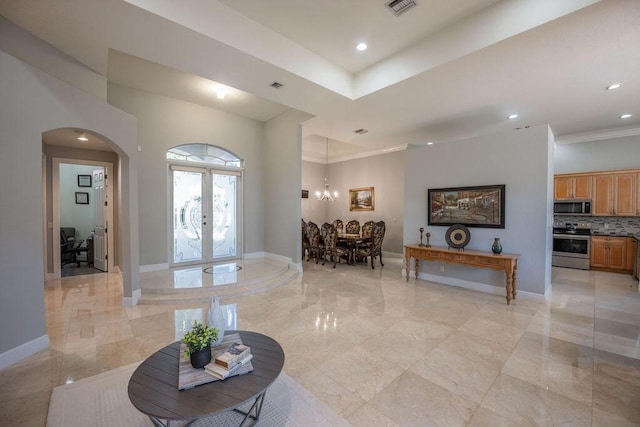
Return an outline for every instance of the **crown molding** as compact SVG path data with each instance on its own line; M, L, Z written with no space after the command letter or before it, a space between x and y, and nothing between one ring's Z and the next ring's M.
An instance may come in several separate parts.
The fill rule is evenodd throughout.
M612 129L590 132L559 136L554 140L558 144L570 144L604 140L640 135L640 128L629 128L625 129Z

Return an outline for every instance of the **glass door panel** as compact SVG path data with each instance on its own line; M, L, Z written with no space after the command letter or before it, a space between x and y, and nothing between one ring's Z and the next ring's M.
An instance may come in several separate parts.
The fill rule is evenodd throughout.
M204 173L191 171L173 170L173 262L178 263L203 261L202 205L203 183Z
M224 258L237 257L237 232L236 228L237 216L237 192L238 176L217 173L212 170L212 184L211 192L212 198L211 227L213 250L213 259L216 260Z

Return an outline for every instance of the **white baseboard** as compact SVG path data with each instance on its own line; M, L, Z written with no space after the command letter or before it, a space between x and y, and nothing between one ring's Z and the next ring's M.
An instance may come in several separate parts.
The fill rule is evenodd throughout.
M428 281L446 285L454 286L481 292L503 296L506 295L505 287L496 286L449 277L420 272L417 279L421 280ZM517 290L516 298L529 300L544 303L550 296L551 291L549 287L545 295L519 290ZM415 271L410 271L410 278L415 278ZM402 269L402 276L406 278L405 273L405 269Z
M47 334L0 354L0 370L1 370L21 360L49 347L49 338Z
M132 297L123 297L122 306L128 307L132 307L137 305L137 303L141 297L141 289L133 290Z
M293 262L292 258L280 255L267 252L256 252L252 253L243 254L245 259L266 258L289 264Z
M143 265L139 266L139 272L141 273L157 271L165 270L169 269L169 264L167 263L161 263L159 264L147 265Z
M389 252L383 251L382 253L383 257L388 258L404 258L404 254L400 253Z

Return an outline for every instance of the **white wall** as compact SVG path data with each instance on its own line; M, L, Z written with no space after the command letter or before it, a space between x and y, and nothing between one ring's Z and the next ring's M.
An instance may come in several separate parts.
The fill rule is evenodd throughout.
M117 214L128 232L119 238L123 255L122 270L124 295L130 297L135 289L139 288L137 272L137 217L130 216L137 208L137 189L135 157L135 119L97 98L45 74L2 52L0 56L0 166L0 298L0 369L47 346L48 342L45 327L44 296L43 182L42 175L42 133L51 129L66 127L90 130L106 137L125 163L126 175L121 182L122 210Z
M265 172L264 179L264 220L265 252L289 258L296 263L301 263L301 229L300 225L301 211L300 197L302 173L301 168L301 123L312 116L295 110L290 110L270 120L265 124L264 155Z
M140 266L169 263L169 228L168 169L166 159L166 150L172 147L189 143L206 143L222 147L236 154L245 161L244 186L244 252L255 252L264 250L263 184L264 180L263 151L263 123L210 108L109 83L108 90L108 102L138 118L138 143L141 148L139 165L140 223Z
M548 257L549 242L551 231L551 189L549 182L552 177L550 156L553 138L546 125L524 130L512 131L460 141L407 150L404 203L404 244L418 243L419 239L419 228L423 227L432 234L431 245L447 247L444 236L447 226L427 226L427 189L432 188L502 184L506 185L505 229L470 228L471 238L468 248L489 251L495 236L500 238L505 253L520 253L518 280L518 290L542 296L550 284L551 269ZM434 262L420 262L420 271L443 283L459 283L496 286L498 293L504 294L505 281L503 271L482 269L446 264L444 273L439 272L439 264Z
M640 136L633 136L606 140L569 144L558 144L554 151L554 173L558 174L565 173L590 172L640 168Z
M327 216L328 206L337 202L332 202L320 201L316 199L315 192L324 190L324 178L327 177L328 169L327 165L323 163L319 163L304 161L302 163L302 189L309 191L309 199L301 199L302 218L307 222L311 221L321 226L324 222L330 220ZM328 176L331 190L337 188ZM346 197L343 190L340 195L342 198Z

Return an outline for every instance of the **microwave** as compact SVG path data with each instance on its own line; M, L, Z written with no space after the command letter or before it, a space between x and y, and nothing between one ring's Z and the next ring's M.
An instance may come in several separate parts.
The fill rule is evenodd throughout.
M591 216L591 200L563 200L561 201L554 201L554 215L560 215L583 216Z

